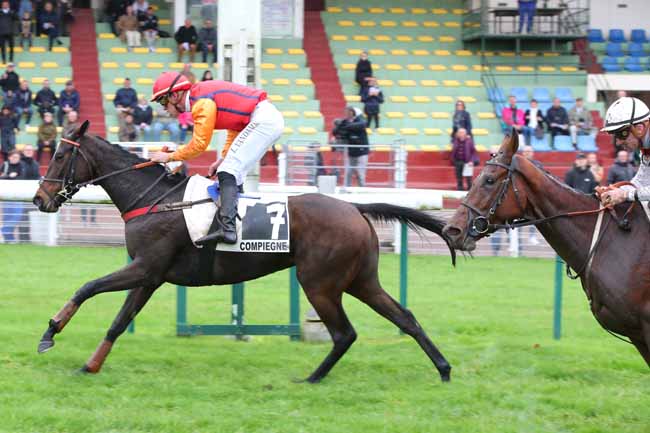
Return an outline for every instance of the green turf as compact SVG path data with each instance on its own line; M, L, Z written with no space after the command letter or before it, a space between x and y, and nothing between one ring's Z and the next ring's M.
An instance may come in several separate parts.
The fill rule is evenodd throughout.
M344 303L359 335L358 342L320 385L295 384L292 379L306 377L324 357L329 346L291 342L285 337L255 337L248 344L221 337L178 338L174 334L174 287L163 286L137 319L136 334L123 336L116 344L101 374L93 376L75 374L98 344L124 298L124 293L106 294L87 301L57 340L57 344L49 354L36 355L36 345L50 318L82 283L114 270L126 262L123 248L56 248L2 245L0 363L0 432L158 432L364 432L501 432L647 432L650 424L650 371L634 349L603 332L590 314L585 296L576 284L565 281L564 337L559 343L551 339L553 262L548 260L493 258L462 260L454 271L445 257L410 256L409 303L414 314L454 367L451 384L442 384L427 358L410 338L398 335L394 327L354 299L346 297ZM247 323L282 322L288 317L286 271L247 285ZM228 288L190 289L191 320L226 323ZM398 281L398 257L381 256L381 280L389 292L396 293Z

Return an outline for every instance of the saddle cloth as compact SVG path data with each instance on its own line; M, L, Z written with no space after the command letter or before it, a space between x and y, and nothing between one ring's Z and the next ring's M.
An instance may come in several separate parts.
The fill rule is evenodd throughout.
M283 194L260 194L256 193L252 195L243 194L239 196L237 225L238 241L234 245L218 244L216 249L220 251L247 253L290 253L289 217L287 196ZM213 202L194 205L192 208L183 209L184 218L192 242L207 234L216 213L217 208ZM189 180L184 194L183 201L198 201L209 197L208 187L212 185L213 181L202 176L194 175Z

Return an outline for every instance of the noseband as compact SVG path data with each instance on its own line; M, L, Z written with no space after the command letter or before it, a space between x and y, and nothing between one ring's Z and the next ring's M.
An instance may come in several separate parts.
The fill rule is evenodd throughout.
M473 237L478 237L492 232L502 227L489 222L496 212L497 208L501 205L508 191L510 184L515 195L516 203L523 214L524 210L519 197L519 192L513 178L517 170L516 156L513 155L510 165L504 164L495 160L486 161L486 165L491 165L504 168L508 173L505 179L501 182L501 186L495 199L489 209L486 216L471 204L469 204L465 198L460 204L469 210L468 215L468 225L470 228L468 234Z

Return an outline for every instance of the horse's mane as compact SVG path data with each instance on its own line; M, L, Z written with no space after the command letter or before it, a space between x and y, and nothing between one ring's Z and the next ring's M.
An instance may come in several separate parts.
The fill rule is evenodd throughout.
M123 158L123 159L127 165L131 165L149 161L146 159L142 158L119 145L110 142L103 137L96 135L90 138L92 138L102 143L111 147L111 149L118 153L119 157ZM188 177L180 172L174 175L166 178L174 184L175 184ZM154 171L159 175L162 174L165 169L162 165L158 164L147 168L147 170Z

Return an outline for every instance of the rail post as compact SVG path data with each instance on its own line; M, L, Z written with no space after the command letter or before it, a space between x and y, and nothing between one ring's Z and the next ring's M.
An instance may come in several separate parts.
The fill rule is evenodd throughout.
M554 300L553 329L553 335L554 339L559 340L561 337L561 321L562 299L562 286L563 282L562 269L563 262L561 258L556 255L555 268Z

